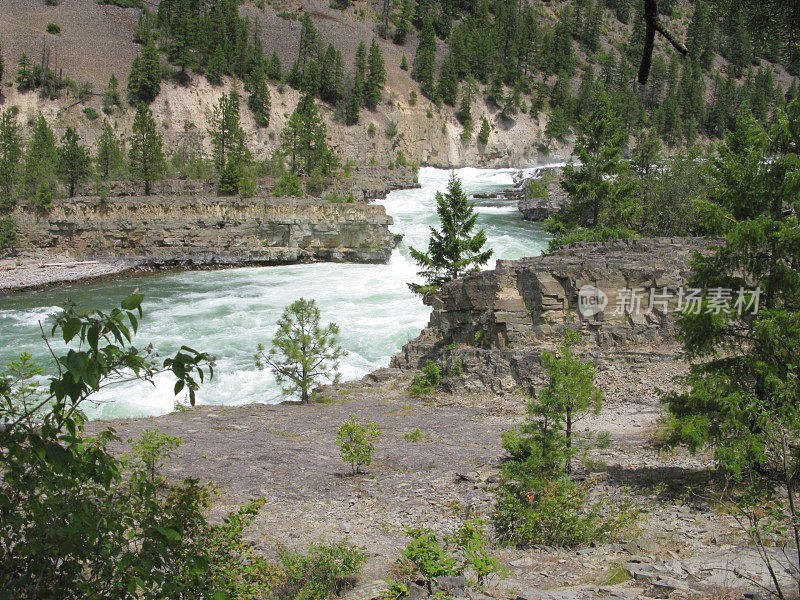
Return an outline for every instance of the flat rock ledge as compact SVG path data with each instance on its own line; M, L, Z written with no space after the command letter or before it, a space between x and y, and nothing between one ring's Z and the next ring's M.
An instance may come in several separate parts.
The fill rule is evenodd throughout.
M335 203L310 199L286 199L264 198L242 199L190 196L182 197L160 196L141 197L124 196L110 199L86 197L57 201L47 213L17 209L12 213L19 237L19 256L0 261L0 291L10 291L112 275L135 269L192 268L254 265L273 265L323 261L333 262L386 263L401 237L389 231L392 220L381 204Z

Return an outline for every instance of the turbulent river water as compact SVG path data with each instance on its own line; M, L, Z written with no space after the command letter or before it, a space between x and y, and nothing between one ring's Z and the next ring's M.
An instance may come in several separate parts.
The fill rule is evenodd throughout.
M136 287L145 295L144 314L136 341L150 343L163 355L174 353L182 343L216 356L215 378L200 388L198 403L230 405L278 402L284 398L271 372L257 370L252 359L258 342L268 346L283 308L298 297L315 298L321 310L323 324L333 320L340 325L340 344L349 352L341 366L342 379L354 379L388 364L389 358L426 325L431 310L408 290L406 282L415 280L416 267L409 257L408 246L425 249L430 226L436 225L435 192L445 190L450 171L423 167L419 173L420 189L393 191L383 203L394 218L393 231L406 236L387 265L314 264L273 267L251 267L209 271L170 272L112 282L92 283L0 298L0 366L26 351L45 367L49 365L38 323L45 325L68 297L82 308L109 310ZM512 259L540 254L547 244L547 236L539 226L523 221L514 201L475 199L479 226L484 228L495 258ZM173 409L175 400L168 377L151 384L141 382L105 388L83 407L90 418L109 418L165 414ZM510 185L517 169L458 169L457 173L467 194L500 190ZM55 353L62 347L54 340Z

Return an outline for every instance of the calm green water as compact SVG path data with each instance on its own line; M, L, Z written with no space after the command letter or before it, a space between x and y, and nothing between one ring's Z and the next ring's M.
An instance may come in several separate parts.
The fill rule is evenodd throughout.
M436 225L434 192L445 189L449 171L426 168L420 170L421 189L393 191L383 203L395 220L393 231L406 235L388 265L319 264L276 267L252 267L213 271L164 273L113 282L79 285L0 298L0 365L26 351L49 367L39 327L41 321L49 333L48 321L68 297L82 308L109 310L136 287L145 295L144 314L136 341L140 344L152 343L163 356L175 352L183 343L216 356L216 378L201 388L198 398L199 403L233 405L257 402L274 403L284 399L271 373L255 368L252 357L258 342L268 346L283 307L299 297L316 298L324 322L335 321L340 325L342 346L350 353L343 361L341 372L344 379L357 378L388 363L390 357L425 326L431 310L409 292L405 282L415 280L415 265L409 260L408 245L425 248L430 226ZM480 226L485 228L496 258L510 259L538 255L546 247L547 237L538 226L523 221L513 201L476 200ZM155 385L136 383L103 390L85 410L91 418L157 415L172 411L175 399L168 378L156 380ZM515 170L462 169L458 171L467 193L494 191L510 186ZM54 341L56 352L63 347Z

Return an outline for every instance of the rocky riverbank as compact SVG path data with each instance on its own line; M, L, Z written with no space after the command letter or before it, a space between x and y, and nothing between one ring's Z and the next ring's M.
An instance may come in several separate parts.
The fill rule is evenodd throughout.
M675 389L687 366L678 356L670 305L639 319L635 310L614 314L621 289L655 286L668 292L684 285L691 251L705 251L708 243L698 239L650 239L579 245L545 258L498 262L497 269L446 284L442 294L433 298L431 324L393 360L400 368L381 369L358 381L322 388L309 405L202 406L162 417L89 423L92 432L113 425L121 439L135 438L148 427L185 439L165 471L173 482L194 476L218 489L212 508L215 519L257 496L267 501L246 537L261 553L274 558L277 543L299 550L314 542L347 539L366 550L369 560L356 587L345 595L346 600L369 600L388 588L387 580L403 578L398 562L408 541L404 528L423 524L444 537L467 515L490 519L503 455L501 434L521 423L526 416L526 389L543 380L538 360L542 349L557 346L565 319L582 332L581 352L597 359L597 385L605 392L602 411L582 421L576 435L587 442L604 433L609 446L589 444L572 477L593 483L591 497L630 507L636 519L612 541L570 551L542 546L523 548L494 546L491 550L508 572L504 578L491 579L482 590L465 588L464 581L449 580L451 597L475 600L595 600L657 598L689 600L729 600L758 597L758 584L769 585L767 572L736 520L715 499L722 492L710 455L662 450L663 426L662 393ZM350 476L335 443L337 427L351 414L375 421L382 432L373 462L362 475ZM429 359L447 363L460 357L464 374L449 375L436 393L422 398L407 394L416 366ZM589 282L610 295L606 309L577 317L577 291ZM427 593L411 585L413 599L425 600Z
M657 362L674 360L677 352L673 341L675 332L674 313L679 290L690 273L689 263L692 253L706 249L709 242L700 238L653 238L577 244L544 257L497 262L496 268L447 283L439 294L428 296L425 301L434 308L429 323L419 337L407 344L392 360L392 366L416 370L429 361L439 362L448 372L458 365L465 372L449 381L448 388L457 392L489 390L499 393L538 387L542 382L541 353L562 343L565 324L578 330L582 337L581 352L598 360L628 363L637 369L646 369ZM604 309L582 315L578 305L578 291L588 284L604 293ZM650 311L650 294L668 294L670 303L654 302ZM636 296L626 296L628 290L637 290Z

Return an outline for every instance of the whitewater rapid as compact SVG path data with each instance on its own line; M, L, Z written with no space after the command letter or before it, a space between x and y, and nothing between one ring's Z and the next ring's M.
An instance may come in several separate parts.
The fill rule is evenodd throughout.
M299 297L314 298L321 310L323 323L334 321L340 326L340 343L349 353L340 366L342 379L354 379L388 364L389 358L426 325L431 310L409 291L405 283L416 280L416 267L409 257L408 246L425 249L430 227L437 224L434 193L445 190L450 171L423 167L419 173L420 189L393 191L382 203L394 219L393 232L405 235L387 265L318 264L164 273L117 282L91 283L68 288L19 294L0 300L0 366L26 351L48 369L50 365L39 329L39 321L49 333L48 320L69 297L82 308L110 309L135 288L145 295L144 314L136 341L137 345L152 343L164 357L184 344L212 354L216 361L215 378L201 387L197 402L204 404L237 405L259 402L275 403L285 399L271 372L257 370L252 357L259 342L268 346L276 328L275 323L284 307ZM494 260L539 255L547 245L547 235L536 225L523 221L514 201L475 199L479 226L486 230L489 246L494 249ZM157 415L173 411L175 399L167 376L150 384L141 382L104 389L84 408L90 419ZM519 169L458 169L457 173L467 194L497 191L509 186ZM54 340L55 352L64 347Z

